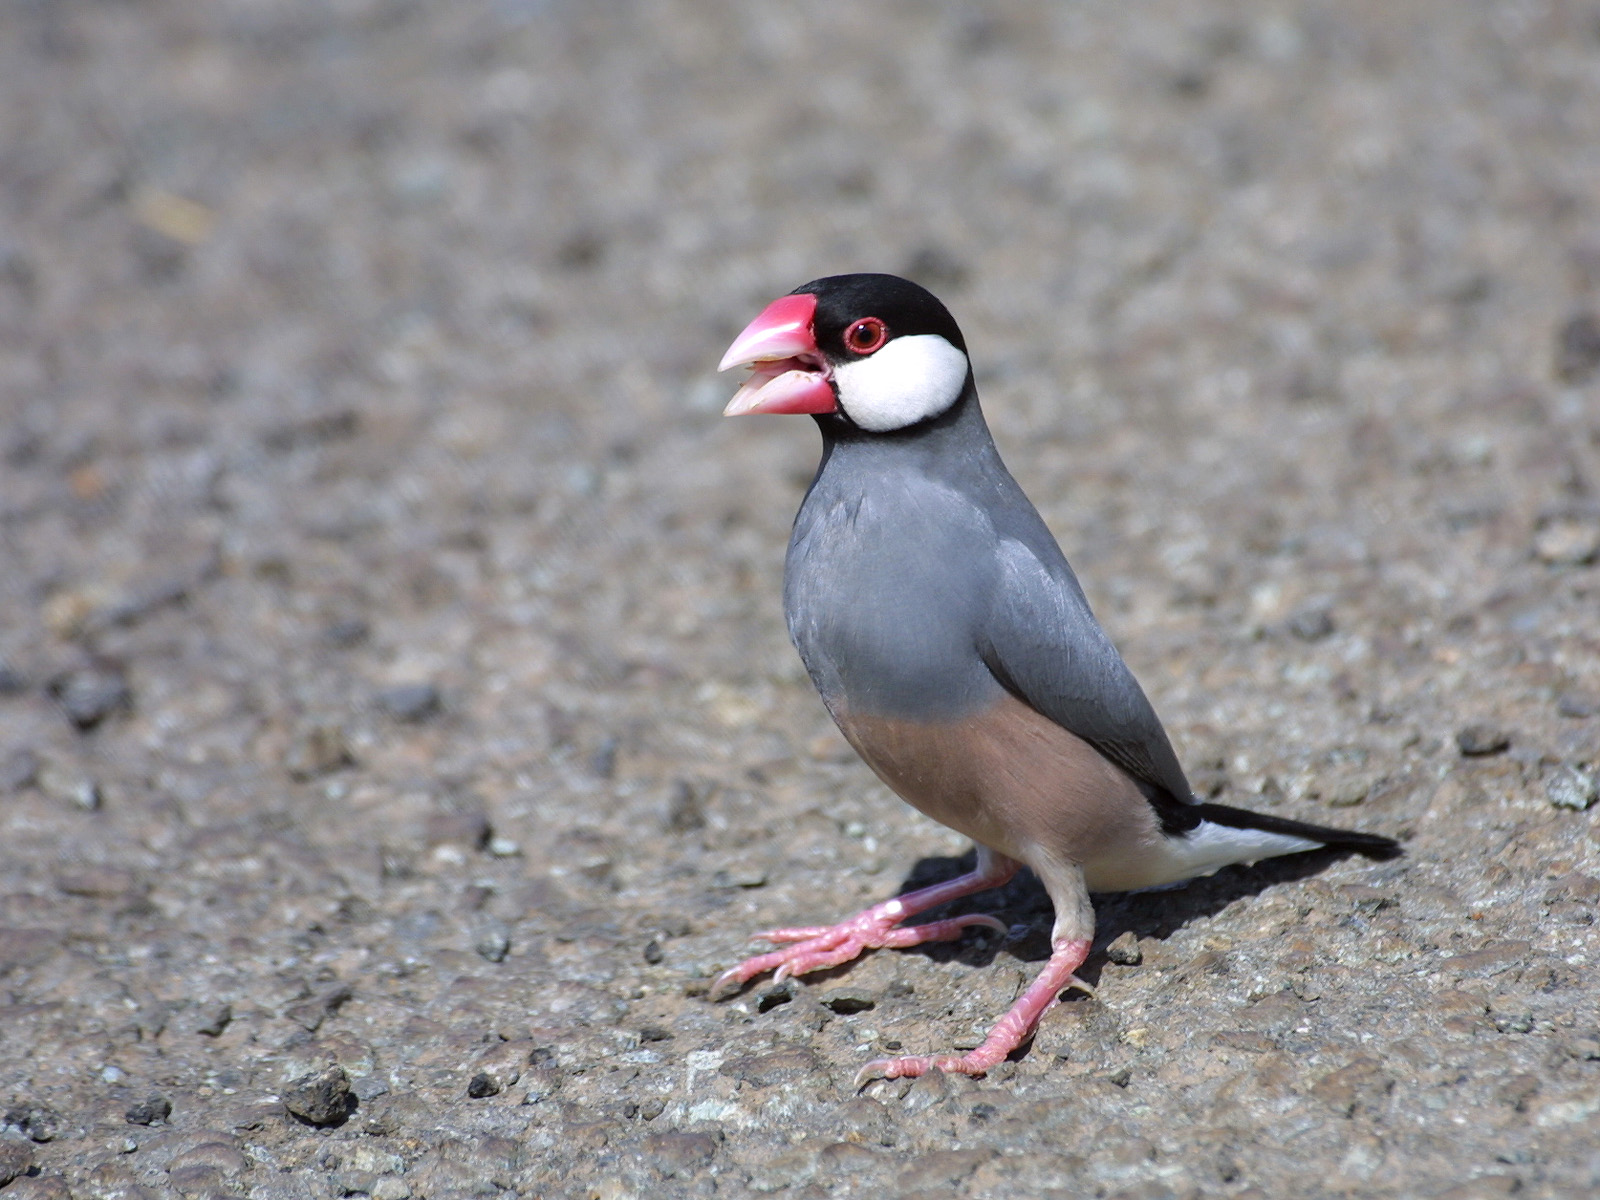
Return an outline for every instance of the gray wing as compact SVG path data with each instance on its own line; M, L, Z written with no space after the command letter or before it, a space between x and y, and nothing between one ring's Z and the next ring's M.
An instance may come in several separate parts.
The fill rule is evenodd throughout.
M1059 558L1053 570L1023 543L1007 536L1000 542L997 591L980 640L986 665L1004 687L1030 706L1085 741L1134 778L1181 803L1196 802L1154 708L1098 622L1065 560Z

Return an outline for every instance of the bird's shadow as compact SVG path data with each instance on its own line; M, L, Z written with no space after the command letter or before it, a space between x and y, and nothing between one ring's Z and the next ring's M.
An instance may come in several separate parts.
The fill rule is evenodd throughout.
M1172 888L1095 895L1096 935L1088 960L1078 974L1091 984L1097 983L1108 944L1129 930L1137 937L1164 940L1195 918L1215 915L1239 898L1256 895L1269 887L1313 876L1352 854L1349 850L1326 849L1265 860L1252 866L1231 866ZM955 942L922 944L913 950L937 961L958 961L974 966L988 966L1002 950L1023 961L1043 961L1050 956L1050 931L1054 916L1053 904L1041 883L1031 871L1024 868L1005 886L962 898L916 916L917 923L970 913L994 915L1013 929L1009 936L980 930ZM912 866L897 895L954 879L975 869L975 850L957 857L925 857Z

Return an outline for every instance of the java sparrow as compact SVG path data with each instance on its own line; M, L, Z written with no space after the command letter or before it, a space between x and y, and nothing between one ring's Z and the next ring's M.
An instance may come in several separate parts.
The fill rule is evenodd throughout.
M734 341L719 368L753 367L725 414L812 414L822 432L822 461L796 517L786 559L783 596L790 635L825 705L850 744L892 790L929 817L974 839L976 869L954 880L897 896L833 926L774 929L758 936L784 948L750 958L720 977L712 995L727 995L760 974L798 975L847 963L865 950L955 939L969 926L1005 927L992 916L966 915L908 927L906 919L957 898L1003 885L1024 863L1038 875L1055 906L1051 956L1044 970L977 1048L963 1055L897 1058L869 1063L857 1080L918 1076L932 1069L981 1075L1023 1044L1084 962L1095 930L1090 893L1151 888L1274 856L1336 846L1381 859L1400 853L1397 842L1200 801L1193 793L1155 710L1099 623L1052 534L1002 462L981 412L964 338L945 305L917 284L883 273L820 278L771 303Z

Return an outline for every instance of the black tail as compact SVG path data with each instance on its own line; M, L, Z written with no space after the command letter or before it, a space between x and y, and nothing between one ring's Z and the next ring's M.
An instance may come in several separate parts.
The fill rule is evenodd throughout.
M1218 804L1206 802L1188 806L1200 819L1231 828L1252 829L1318 841L1331 848L1351 850L1370 858L1382 860L1395 858L1403 853L1401 845L1393 839L1379 835L1335 829Z

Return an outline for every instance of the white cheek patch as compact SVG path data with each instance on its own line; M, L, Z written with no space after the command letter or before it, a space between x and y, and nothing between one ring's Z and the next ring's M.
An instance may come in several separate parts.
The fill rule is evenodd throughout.
M965 354L940 335L926 334L894 338L869 357L834 367L834 375L841 409L860 427L873 433L903 428L943 412L960 397L970 368Z

